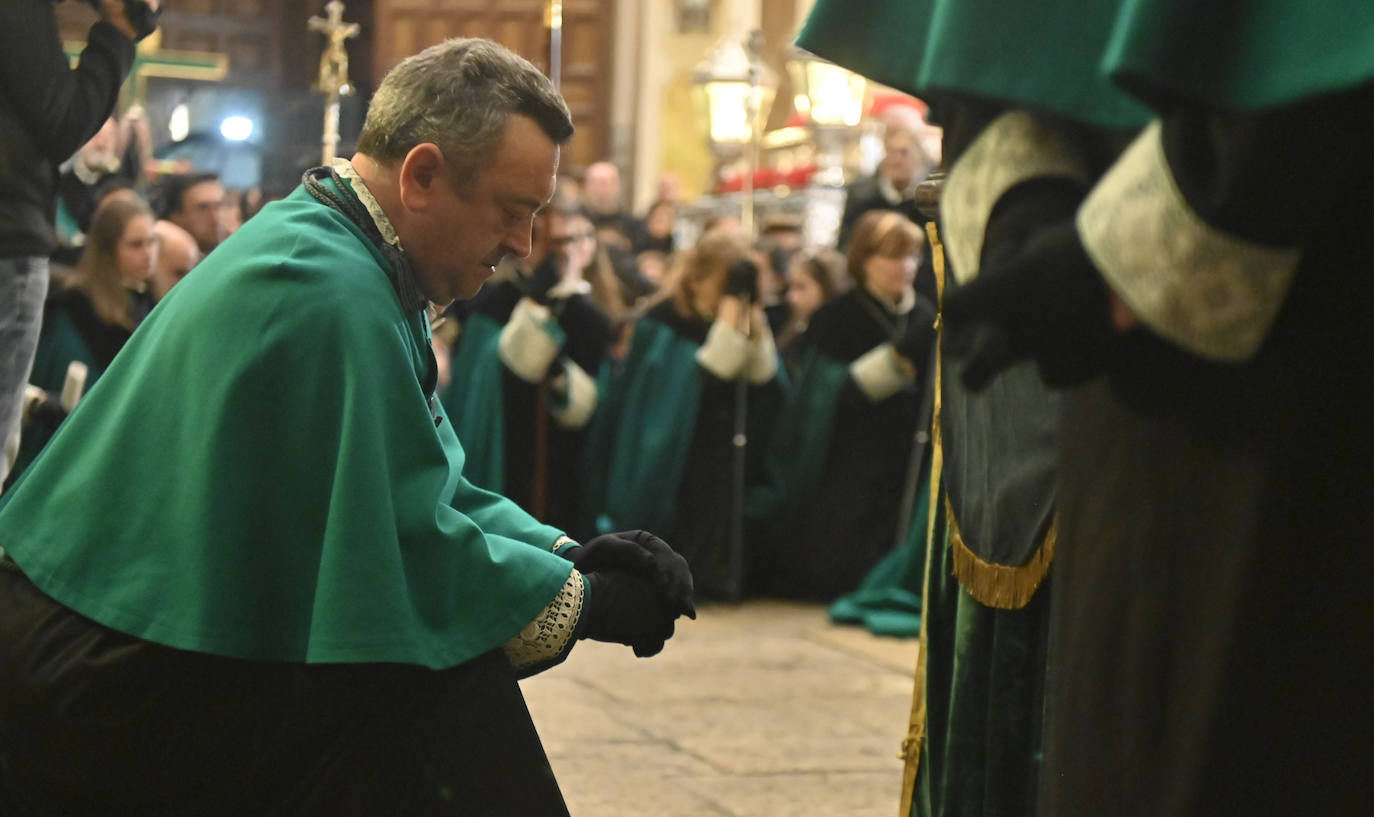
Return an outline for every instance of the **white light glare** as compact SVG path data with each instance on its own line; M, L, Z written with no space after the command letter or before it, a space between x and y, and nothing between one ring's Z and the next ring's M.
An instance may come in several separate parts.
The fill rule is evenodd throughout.
M250 137L255 126L251 119L241 116L228 116L221 122L220 131L224 138L233 141L244 141Z

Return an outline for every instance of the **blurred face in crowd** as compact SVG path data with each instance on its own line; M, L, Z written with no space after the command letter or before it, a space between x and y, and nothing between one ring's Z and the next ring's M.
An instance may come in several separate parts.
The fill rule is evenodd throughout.
M138 282L146 281L151 277L157 253L157 242L154 230L154 221L150 215L137 215L127 223L118 241L115 254L119 274L121 281Z
M893 130L886 134L884 140L885 153L882 162L882 172L895 188L900 191L905 189L914 182L917 171L923 167L925 160L917 139L913 133L905 130Z
M901 298L904 293L913 286L919 261L915 250L890 254L876 253L868 257L864 263L864 281L867 287L875 293L889 298L895 301Z
M154 299L159 300L199 262L201 256L194 238L182 228L168 221L159 221L154 227L158 241L158 251L151 282Z
M609 215L618 211L620 206L621 183L618 169L609 162L597 162L587 168L583 185L583 196L589 208L597 214Z
M207 180L188 187L183 194L180 210L170 214L169 220L186 230L194 237L202 254L209 252L219 244L225 236L221 219L221 210L225 197L225 190L219 181Z
M514 113L510 118L490 165L465 183L453 181L441 150L430 142L418 145L409 152L401 169L401 195L410 213L406 233L400 237L414 265L417 280L426 297L439 305L474 296L506 255L524 258L531 253L533 221L537 213L552 199L560 149L532 118Z
M656 238L662 238L671 235L673 229L675 217L675 208L670 202L658 202L646 215L645 223L648 234Z
M596 234L590 221L580 214L551 213L549 223L549 238L550 250L559 253L558 262L561 271L568 273L579 273L591 263L597 244Z
M808 270L808 261L803 258L797 258L791 264L787 272L787 291L786 296L793 322L806 323L824 301L824 291Z

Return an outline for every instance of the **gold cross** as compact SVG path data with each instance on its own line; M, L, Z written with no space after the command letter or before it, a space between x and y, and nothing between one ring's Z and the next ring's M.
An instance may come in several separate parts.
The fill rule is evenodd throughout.
M331 0L326 5L327 18L310 17L309 28L324 34L328 41L321 57L317 89L327 94L347 94L351 92L348 77L348 56L345 46L346 40L359 35L360 29L359 23L343 23L342 18L344 3L339 0Z

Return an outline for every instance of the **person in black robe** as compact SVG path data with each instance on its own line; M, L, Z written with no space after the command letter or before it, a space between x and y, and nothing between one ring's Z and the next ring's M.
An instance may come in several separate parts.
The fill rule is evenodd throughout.
M918 227L899 212L872 210L859 219L848 257L848 271L858 285L818 309L801 339L802 371L788 403L787 418L772 439L769 469L773 502L763 501L750 513L769 547L752 566L760 587L769 593L814 600L830 600L857 587L863 576L899 542L899 516L925 380L934 320L933 304L916 295L915 282L923 239Z
M614 342L616 329L625 312L620 286L586 216L574 209L551 211L546 223L550 252L528 273L515 264L509 276L489 283L474 298L451 307L452 324L439 330L454 337L453 360L477 367L494 363L464 352L464 326L479 328L474 322L484 319L500 329L500 338L487 349L500 360L503 422L500 483L483 486L502 493L542 521L581 536L575 522L581 494L580 467L586 427L598 401L594 379ZM469 372L456 371L442 398L456 407L464 405L462 390L470 386Z

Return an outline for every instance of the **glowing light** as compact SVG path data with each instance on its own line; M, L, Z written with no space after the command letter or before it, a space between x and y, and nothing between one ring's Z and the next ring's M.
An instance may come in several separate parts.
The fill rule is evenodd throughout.
M250 137L254 129L254 124L251 119L241 116L228 116L221 122L220 131L224 138L233 141L244 141Z

